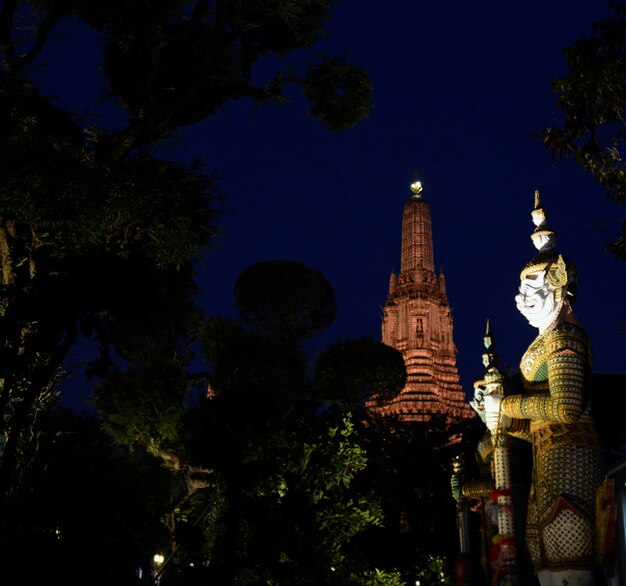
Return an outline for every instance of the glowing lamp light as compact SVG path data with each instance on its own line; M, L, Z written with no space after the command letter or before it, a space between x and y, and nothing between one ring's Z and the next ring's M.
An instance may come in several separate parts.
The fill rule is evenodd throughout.
M160 554L155 554L153 558L154 563L158 565L159 565L163 564L164 560L164 556Z

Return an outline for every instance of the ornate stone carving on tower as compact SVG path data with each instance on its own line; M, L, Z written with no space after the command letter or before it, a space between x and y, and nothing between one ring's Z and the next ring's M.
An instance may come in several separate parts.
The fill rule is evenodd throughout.
M421 182L415 181L411 186L412 195L404 205L402 227L401 265L399 274L391 273L388 297L383 311L382 328L382 341L400 351L404 358L407 370L407 382L402 392L391 402L375 410L384 414L393 414L404 420L424 422L430 420L433 415L440 414L454 417L473 418L474 414L466 402L460 383L456 363L456 350L453 339L453 325L450 306L448 302L443 272L435 274L433 251L430 207L423 196Z

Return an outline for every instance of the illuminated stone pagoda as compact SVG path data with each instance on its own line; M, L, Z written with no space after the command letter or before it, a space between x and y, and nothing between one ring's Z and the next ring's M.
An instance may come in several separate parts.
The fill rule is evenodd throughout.
M434 414L458 418L473 418L474 414L465 400L465 396L460 384L456 361L456 349L453 339L453 321L447 297L443 272L435 273L433 251L430 208L423 196L421 182L415 181L411 186L412 195L404 205L402 228L401 263L399 274L391 273L388 296L383 310L382 327L382 341L400 351L403 355L407 370L407 383L401 393L391 402L381 407L370 407L385 415L394 415L402 420L424 422L430 420Z

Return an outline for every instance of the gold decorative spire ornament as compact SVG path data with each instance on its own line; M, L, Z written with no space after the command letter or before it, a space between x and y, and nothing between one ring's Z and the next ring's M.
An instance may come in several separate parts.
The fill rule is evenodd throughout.
M423 189L423 187L421 181L417 180L410 184L411 191L418 197L421 197Z

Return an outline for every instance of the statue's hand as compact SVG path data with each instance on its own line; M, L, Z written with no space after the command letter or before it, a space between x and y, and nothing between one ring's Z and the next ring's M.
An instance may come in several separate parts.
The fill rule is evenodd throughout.
M500 404L504 396L500 394L488 394L484 396L484 402L486 425L493 435L498 429L508 429L511 424L511 418L503 414L500 414Z

